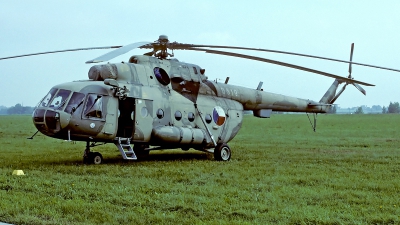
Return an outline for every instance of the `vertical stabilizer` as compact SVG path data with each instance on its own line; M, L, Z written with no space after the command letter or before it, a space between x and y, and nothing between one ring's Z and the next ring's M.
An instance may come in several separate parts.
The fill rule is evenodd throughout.
M337 89L340 83L341 84L342 82L340 80L336 79L335 80L324 95L319 102L321 103L328 104L333 104L333 103L339 96L344 90L345 86L343 88L337 95L336 93Z

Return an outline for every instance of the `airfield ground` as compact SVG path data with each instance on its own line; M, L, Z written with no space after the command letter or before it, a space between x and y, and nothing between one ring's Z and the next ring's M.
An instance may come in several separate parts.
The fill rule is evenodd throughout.
M39 135L32 140L26 140L36 131L29 116L0 116L0 221L16 224L208 224L400 224L400 200L398 196L400 189L400 115L318 115L317 132L313 132L305 114L274 115L269 119L260 119L245 115L243 127L238 136L229 144L232 149L232 160L228 162L216 162L210 154L194 151L154 151L147 160L136 162L124 162L115 146L109 145L95 147L104 155L105 165L82 165L83 143L72 143ZM13 176L12 172L17 169L24 170L25 176Z

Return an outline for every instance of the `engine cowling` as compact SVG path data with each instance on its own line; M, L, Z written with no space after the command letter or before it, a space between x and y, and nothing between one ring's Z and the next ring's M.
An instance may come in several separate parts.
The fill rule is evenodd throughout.
M90 79L94 81L103 81L106 79L117 79L118 75L118 70L116 65L114 64L105 64L101 65L96 65L91 67L88 73L89 80Z

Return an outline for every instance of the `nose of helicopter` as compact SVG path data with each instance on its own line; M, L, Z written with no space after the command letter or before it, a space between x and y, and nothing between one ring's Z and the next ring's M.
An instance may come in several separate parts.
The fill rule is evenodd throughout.
M54 136L61 131L61 124L60 113L51 109L36 108L32 116L34 124L39 131L44 134L48 136Z

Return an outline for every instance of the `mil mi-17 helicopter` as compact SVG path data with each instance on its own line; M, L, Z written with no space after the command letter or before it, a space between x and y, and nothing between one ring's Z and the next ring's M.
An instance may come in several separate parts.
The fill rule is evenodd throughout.
M160 35L156 42L139 42L124 46L114 46L63 50L0 58L0 60L21 57L70 51L117 48L110 52L85 63L97 63L109 60L136 48L152 50L144 55L133 55L127 62L98 65L91 67L88 73L89 80L68 82L54 86L36 107L32 116L34 124L38 131L49 137L73 141L86 141L83 159L85 163L101 164L104 157L98 152L92 152L91 148L103 143L114 143L125 160L135 160L145 156L152 150L180 148L184 150L191 148L202 151L213 152L215 160L228 161L231 157L231 150L227 143L235 137L241 128L244 110L252 110L254 116L261 118L269 118L272 111L314 113L314 131L316 123L316 114L328 112L336 100L350 83L365 95L365 91L360 85L371 86L375 85L355 80L351 75L353 64L400 72L399 70L352 62L354 43L351 48L350 61L346 61L302 54L264 49L227 46L185 44L169 41L167 35ZM174 58L173 50L190 50L249 59L293 68L334 78L334 82L319 101L315 101L266 92L262 90L262 82L254 89L228 84L229 77L222 83L208 80L204 69L197 65L181 62ZM349 63L349 76L345 77L286 63L248 55L216 50L214 48L261 51L295 55ZM340 84L344 85L338 93L337 91Z

